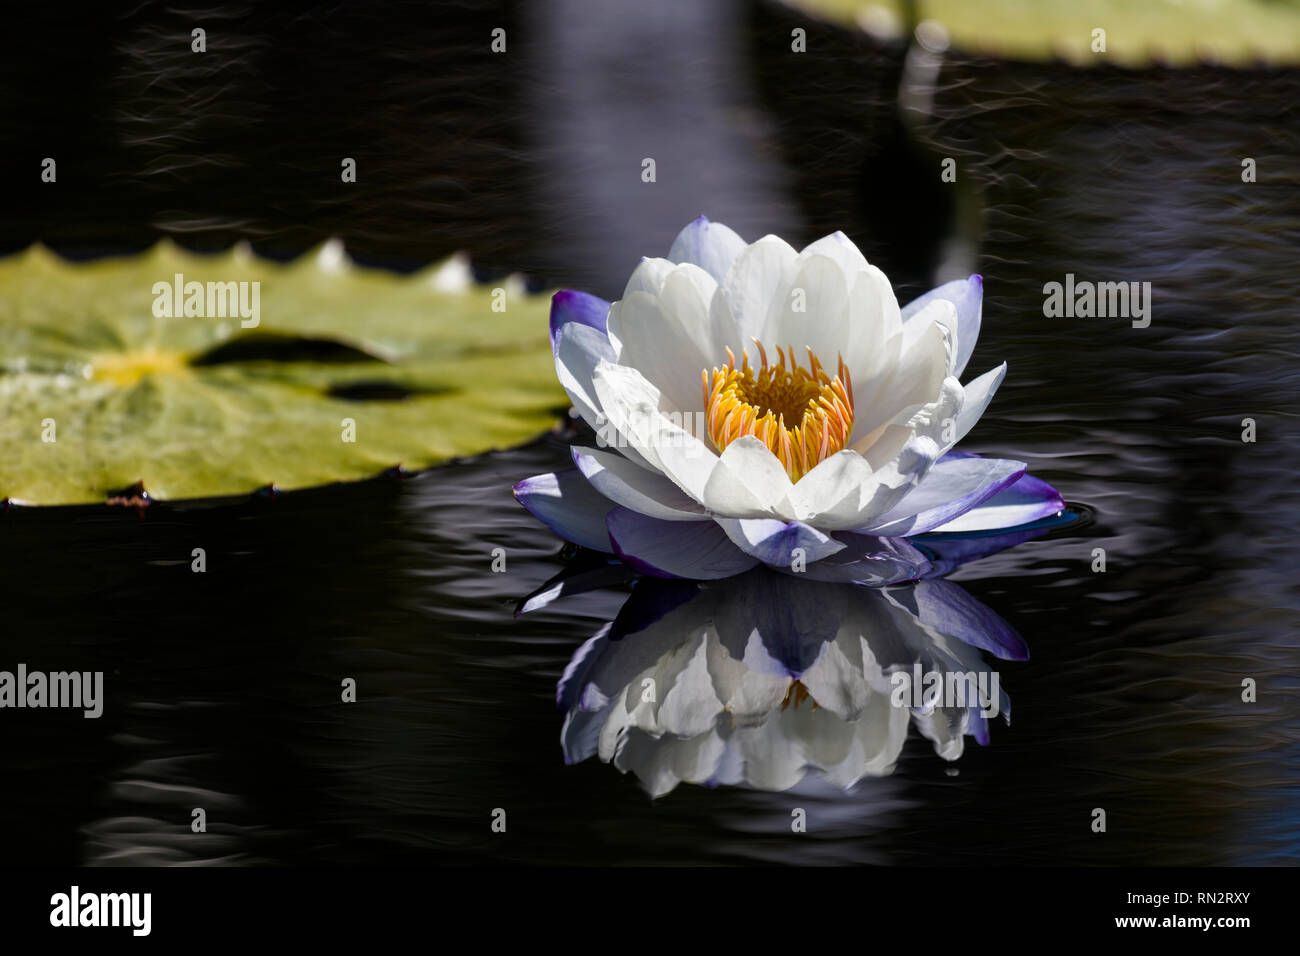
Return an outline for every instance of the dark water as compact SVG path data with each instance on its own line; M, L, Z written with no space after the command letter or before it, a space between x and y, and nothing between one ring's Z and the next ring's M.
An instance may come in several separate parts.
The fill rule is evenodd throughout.
M684 784L652 801L633 776L593 759L565 766L555 688L574 651L620 611L627 589L592 591L516 620L514 604L561 568L560 545L510 498L514 480L568 465L563 436L415 476L205 508L13 510L0 515L4 664L107 672L105 716L6 711L0 759L4 863L624 862L1252 864L1300 861L1300 691L1297 619L1297 243L1300 239L1300 81L1294 73L1070 71L950 57L935 89L933 115L906 136L892 106L903 54L813 29L805 59L787 53L790 21L769 6L721 5L702 13L682 0L636 16L562 11L548 27L537 13L391 5L390 18L330 11L302 19L234 5L207 11L239 26L244 67L218 74L232 113L264 117L254 132L214 111L164 123L195 78L139 51L168 33L146 8L104 27L115 42L73 75L100 76L87 99L6 116L5 139L49 128L100 152L88 175L122 185L94 209L22 193L4 227L11 248L41 236L80 252L183 232L201 246L250 235L274 252L338 231L376 261L416 261L466 246L492 269L520 268L557 283L614 294L637 255L663 253L676 228L700 212L737 224L748 239L777 228L799 241L842 227L910 291L925 286L953 236L970 244L985 282L984 330L970 370L1009 361L1008 381L963 448L1028 461L1032 471L1096 513L1093 524L965 566L953 578L1023 635L1031 657L998 664L1016 718L951 763L910 730L894 771L843 789L810 778L790 792ZM1044 318L1042 285L1070 273L1084 280L1152 282L1152 321ZM301 174L318 161L332 177L349 128L379 157L364 199L335 200ZM499 12L526 65L507 69L477 50ZM654 202L640 189L639 159L662 154ZM958 190L939 192L937 164L958 159ZM809 833L790 834L791 807L808 810ZM207 809L208 833L190 833L191 808ZM358 703L340 703L340 680L357 680ZM206 548L208 572L190 573L192 548ZM1258 182L1241 182L1241 158L1257 160ZM490 832L493 809L507 810L507 834ZM1108 833L1090 831L1095 807L1107 810ZM1241 702L1242 679L1257 681L1258 702ZM293 27L317 39L284 51ZM21 83L13 68L4 72L6 103ZM1092 572L1093 548L1106 549L1106 573ZM1257 442L1240 440L1245 417L1256 420ZM507 571L491 571L496 547L505 548Z

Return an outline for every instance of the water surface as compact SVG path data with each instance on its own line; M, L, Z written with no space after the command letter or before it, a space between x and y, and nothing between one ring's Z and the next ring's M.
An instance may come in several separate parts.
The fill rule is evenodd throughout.
M4 663L107 672L106 714L8 712L0 758L5 863L332 863L384 862L1241 864L1300 861L1300 716L1297 699L1297 273L1300 203L1294 73L1074 71L952 58L938 80L932 118L906 135L892 105L903 54L815 31L807 59L791 60L787 18L763 4L673 30L681 0L655 25L607 16L608 45L559 21L505 20L527 66L504 70L442 19L397 9L409 29L319 17L297 22L317 40L262 53L290 24L223 9L242 30L238 55L276 68L222 72L222 107L178 121L195 77L146 54L167 32L146 17L106 24L115 51L82 66L106 75L79 135L100 146L101 205L44 207L26 193L4 236L13 249L40 237L82 252L183 234L200 246L252 235L265 251L295 251L337 231L370 260L409 264L467 247L489 270L524 269L543 281L615 295L638 254L662 254L676 229L701 212L735 223L749 239L774 228L801 242L840 227L896 275L903 299L929 283L954 235L970 244L985 282L984 331L970 371L1009 361L1008 381L964 448L1021 461L1097 517L1079 532L1035 541L960 570L953 578L1022 634L1031 658L998 665L1016 717L950 763L913 732L891 773L843 789L811 778L789 793L684 784L652 801L634 778L596 760L564 764L555 687L575 650L618 613L628 590L594 591L516 620L514 604L562 567L561 547L508 494L517 479L568 465L566 434L415 476L199 508L12 510L0 515ZM1042 286L1069 273L1095 281L1151 281L1153 322L1044 318ZM315 162L331 177L347 126L372 149L361 197L344 199L310 183ZM340 67L345 80L387 66L391 82L321 86L324 57L350 33L385 41ZM636 177L647 143L625 125L635 115L661 133L665 158L651 202ZM5 137L70 119L51 98L47 111L6 118ZM936 194L941 157L959 158L961 193ZM595 154L556 171L557 131ZM808 810L809 833L790 834L790 808ZM208 833L189 832L192 808L207 809ZM298 116L293 135L271 135L281 114ZM340 703L340 681L357 680L358 703ZM208 572L190 572L192 548L206 548ZM1107 809L1108 833L1090 831L1093 808ZM1245 156L1257 159L1258 183L1240 181ZM508 811L506 834L489 829L494 808ZM1258 702L1241 703L1245 677L1258 682ZM1257 421L1258 441L1241 442L1246 417ZM492 572L493 548L505 548L506 572ZM1092 571L1094 548L1106 549L1106 573ZM637 57L616 53L650 31ZM255 130L219 118L253 115Z

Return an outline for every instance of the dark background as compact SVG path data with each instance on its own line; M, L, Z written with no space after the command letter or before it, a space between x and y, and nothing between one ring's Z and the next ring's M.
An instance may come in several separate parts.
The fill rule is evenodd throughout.
M1257 864L1300 860L1300 717L1297 713L1297 242L1300 238L1300 77L1293 71L1079 69L947 56L927 121L910 131L895 107L904 51L835 31L761 2L424 3L32 5L10 15L0 65L0 250L40 241L75 258L143 249L164 235L199 250L247 239L263 254L289 258L336 234L359 261L406 270L466 249L483 277L524 271L538 287L569 286L615 297L639 255L664 255L677 229L702 212L753 239L773 230L797 245L840 228L911 297L963 248L985 280L984 329L970 372L1009 361L1007 384L963 448L1020 460L1098 517L1083 534L1037 542L961 571L957 579L1021 630L1033 656L1001 670L1017 719L961 758L955 777L924 741L911 739L896 774L841 792L810 782L792 795L684 786L656 802L607 765L563 766L553 688L571 652L618 609L623 593L600 593L515 621L513 603L559 568L559 544L510 498L514 480L568 464L561 437L416 476L203 508L11 510L0 514L0 663L107 671L106 716L6 711L0 726L0 860L7 863L726 862ZM1152 281L1153 323L1042 317L1042 285L1069 272L1094 281ZM801 838L788 834L790 805L823 822ZM358 679L360 702L337 703L341 677ZM791 26L809 29L808 54L790 53ZM509 834L489 832L493 807L509 809ZM58 184L39 182L42 157L58 159ZM193 806L208 809L209 833L189 832ZM341 157L357 158L358 183L339 182ZM938 162L957 158L958 184L940 183ZM189 552L207 549L208 574L190 574ZM489 572L495 546L510 553L508 574ZM192 27L207 29L207 54L190 53ZM506 28L508 53L489 52L490 31ZM1259 702L1240 702L1242 678L1258 680ZM1096 806L1108 809L1108 834L1088 829ZM1257 419L1259 442L1240 442L1242 418ZM658 183L639 181L644 156L657 159ZM1107 573L1089 571L1093 547L1107 548ZM1245 156L1257 159L1258 183L1240 182Z

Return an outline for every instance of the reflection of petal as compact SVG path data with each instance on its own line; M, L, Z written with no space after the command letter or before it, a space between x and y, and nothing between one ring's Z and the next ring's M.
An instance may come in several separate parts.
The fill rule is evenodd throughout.
M937 533L918 536L911 543L925 555L929 563L924 576L928 578L940 577L963 565L1045 535L1059 525L1072 523L1078 520L1078 514L1064 512L1014 529L956 534Z
M701 586L699 582L691 580L665 579L656 579L651 586L637 586L619 611L608 633L609 640L617 641L628 635L641 631L655 623L666 614L696 597Z
M823 652L812 667L800 677L800 681L818 704L843 721L856 721L876 698L882 695L888 700L888 683L870 651L854 633L846 631L842 640L825 645Z
M515 617L543 608L557 600L578 595L585 592L628 582L634 575L625 565L615 561L603 560L598 562L574 562L565 566L562 570L519 601L515 613Z
M788 790L811 771L840 786L892 771L912 721L945 760L959 757L966 734L987 742L987 723L979 700L931 704L895 693L901 673L960 677L1004 715L1008 701L977 650L983 647L1004 658L1025 658L1024 644L1003 620L950 581L926 581L912 587L878 590L798 580L760 568L732 579L704 584L643 579L613 625L607 627L576 654L561 683L558 700L567 713L561 741L567 761L597 756L634 775L656 796L684 781L700 784L742 784L765 789Z
M1000 659L1027 660L1029 656L1028 648L1021 637L1006 621L959 586L947 580L934 579L920 582L914 588L893 590L889 596L895 600L909 600L919 622L943 634L955 637L973 647L988 651Z
M710 606L697 605L690 610L697 615L708 615L708 622L731 657L744 662L747 667L775 674L788 681L800 678L816 661L826 643L836 638L844 615L843 600L849 592L808 582L806 587L764 571L758 571L710 588Z
M740 656L734 655L716 635L710 635L708 646L708 662L717 695L737 725L744 726L762 722L770 711L779 706L785 698L790 682L789 676L785 669L768 654L757 634L751 634Z

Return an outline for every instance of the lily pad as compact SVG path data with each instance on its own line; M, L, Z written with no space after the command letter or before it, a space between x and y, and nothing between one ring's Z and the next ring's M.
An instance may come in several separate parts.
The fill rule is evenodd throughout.
M0 262L0 499L25 505L102 502L139 482L152 498L206 498L245 493L270 485L287 490L368 477L398 465L412 469L519 443L550 427L566 400L555 379L548 337L548 295L527 296L517 282L498 283L499 292L469 283L466 264L455 259L407 277L351 265L336 241L288 265L261 259L241 246L219 256L194 256L165 241L142 255L73 265L38 245ZM185 283L240 283L259 283L257 323L235 315L184 316ZM174 285L178 274L184 277L178 317L160 317L161 283ZM220 295L210 311L222 312Z
M1300 4L1293 0L1098 0L1086 3L1073 0L810 0L785 0L789 5L840 23L857 24L876 34L897 35L905 30L907 17L943 23L954 45L967 52L1021 60L1065 59L1080 65L1115 64L1140 67L1154 62L1184 65L1210 61L1245 67L1258 63L1280 65L1300 63ZM1094 29L1105 30L1106 52L1093 52Z

